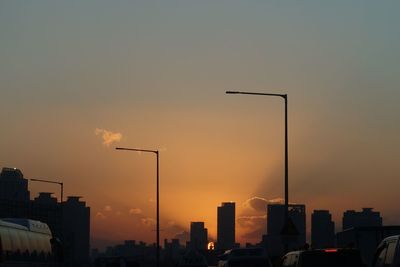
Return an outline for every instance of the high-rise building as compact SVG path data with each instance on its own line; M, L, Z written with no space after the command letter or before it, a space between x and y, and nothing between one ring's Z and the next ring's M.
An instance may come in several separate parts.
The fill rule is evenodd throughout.
M90 243L90 207L86 206L85 202L80 200L81 197L77 196L69 196L65 202L63 202L63 219L62 223L65 247L64 248L64 257L70 261L68 262L72 266L77 266L81 263L89 263Z
M282 240L282 236L281 233L286 223L285 220L285 205L281 204L269 204L267 207L267 234L266 238L268 246L274 249L274 253L282 253L284 249L284 242L286 242L288 246L288 249L297 249L305 245L306 241L306 210L305 205L301 204L289 204L289 211L288 215L297 231L298 235L290 237L290 240Z
M225 250L230 249L235 247L235 202L224 202L221 206L217 208L217 249Z
M382 226L382 217L381 217L379 212L377 212L373 211L373 208L363 208L361 212L353 211L355 210L349 210L343 213L342 229L344 230L355 227L372 226Z
M323 248L334 247L335 243L335 228L333 220L332 222L332 217L328 210L314 210L311 216L311 244L313 248Z
M208 241L208 232L206 228L204 226L204 222L191 222L190 229L190 244L192 248L199 250L205 250L207 249Z
M30 193L28 190L28 180L24 178L23 174L19 169L15 168L10 168L4 167L0 174L0 199L6 199L16 201L24 201L28 202L30 199Z

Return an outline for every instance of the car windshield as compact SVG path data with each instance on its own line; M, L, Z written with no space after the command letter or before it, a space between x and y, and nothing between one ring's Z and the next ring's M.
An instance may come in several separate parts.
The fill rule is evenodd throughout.
M360 256L360 254L356 251L333 251L329 252L321 251L314 251L310 252L302 253L301 257L302 265L300 266L307 267L357 267L362 266L362 262Z

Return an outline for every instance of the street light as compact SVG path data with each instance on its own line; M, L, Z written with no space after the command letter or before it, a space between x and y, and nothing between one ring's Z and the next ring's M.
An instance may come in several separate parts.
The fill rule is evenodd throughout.
M160 238L159 217L159 151L157 150L153 150L134 148L129 148L117 147L114 149L119 150L134 151L139 152L143 152L152 153L156 154L156 164L157 168L156 175L156 240L157 246L156 263L157 267L161 266L160 265Z
M289 216L288 217L289 210L288 205L289 207L288 196L288 125L287 106L288 98L287 94L264 93L247 92L237 91L226 91L226 94L237 94L252 95L271 96L276 97L280 97L284 99L285 107L285 186L284 184L285 190L285 204L284 202L285 210L284 217L285 223L285 227L288 222Z
M61 189L61 199L60 203L64 202L63 201L63 182L55 181L47 180L37 179L33 179L33 178L29 180L36 182L40 182L49 183L56 184L60 185Z

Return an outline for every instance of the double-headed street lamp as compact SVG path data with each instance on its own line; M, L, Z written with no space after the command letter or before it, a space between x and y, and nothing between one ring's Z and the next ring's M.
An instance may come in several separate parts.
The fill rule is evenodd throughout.
M33 179L33 178L29 180L36 182L40 182L49 183L56 184L60 185L61 189L61 196L60 194L61 199L60 203L64 202L63 201L63 182L49 180L37 179Z
M156 154L156 164L157 168L156 175L156 244L157 248L156 249L157 254L156 255L156 263L157 267L161 266L160 265L160 238L159 217L159 151L157 150L153 150L134 148L130 148L116 147L116 150L124 150L128 151L145 152L152 153Z
M249 92L235 91L234 91L226 91L226 94L237 94L252 95L271 96L276 97L280 97L284 99L285 107L285 180L284 184L285 192L285 204L284 202L285 208L285 218L284 216L285 222L285 226L287 225L289 217L288 215L289 211L288 190L288 121L287 108L288 98L287 94L264 93Z

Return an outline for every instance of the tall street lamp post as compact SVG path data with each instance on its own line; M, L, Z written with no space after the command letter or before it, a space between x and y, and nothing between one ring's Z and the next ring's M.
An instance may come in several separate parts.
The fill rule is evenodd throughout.
M285 197L285 201L284 205L285 211L284 215L285 227L288 222L289 217L288 184L288 121L287 108L288 98L287 94L262 93L251 92L233 91L226 91L226 94L237 94L250 95L271 96L276 97L280 97L284 99L285 109L285 178L284 185ZM287 244L285 244L285 250L287 250Z
M63 200L63 182L55 181L48 180L38 179L33 179L33 178L29 180L36 182L40 182L49 183L56 184L60 185L61 192L59 193L61 193L60 198L61 196L61 201L60 201L62 204Z
M160 265L160 238L159 217L159 151L157 150L153 150L134 148L129 148L117 147L114 149L119 150L134 151L139 152L143 152L152 153L156 154L156 202L156 244L157 248L156 249L157 252L156 257L156 263L157 267L161 266Z

